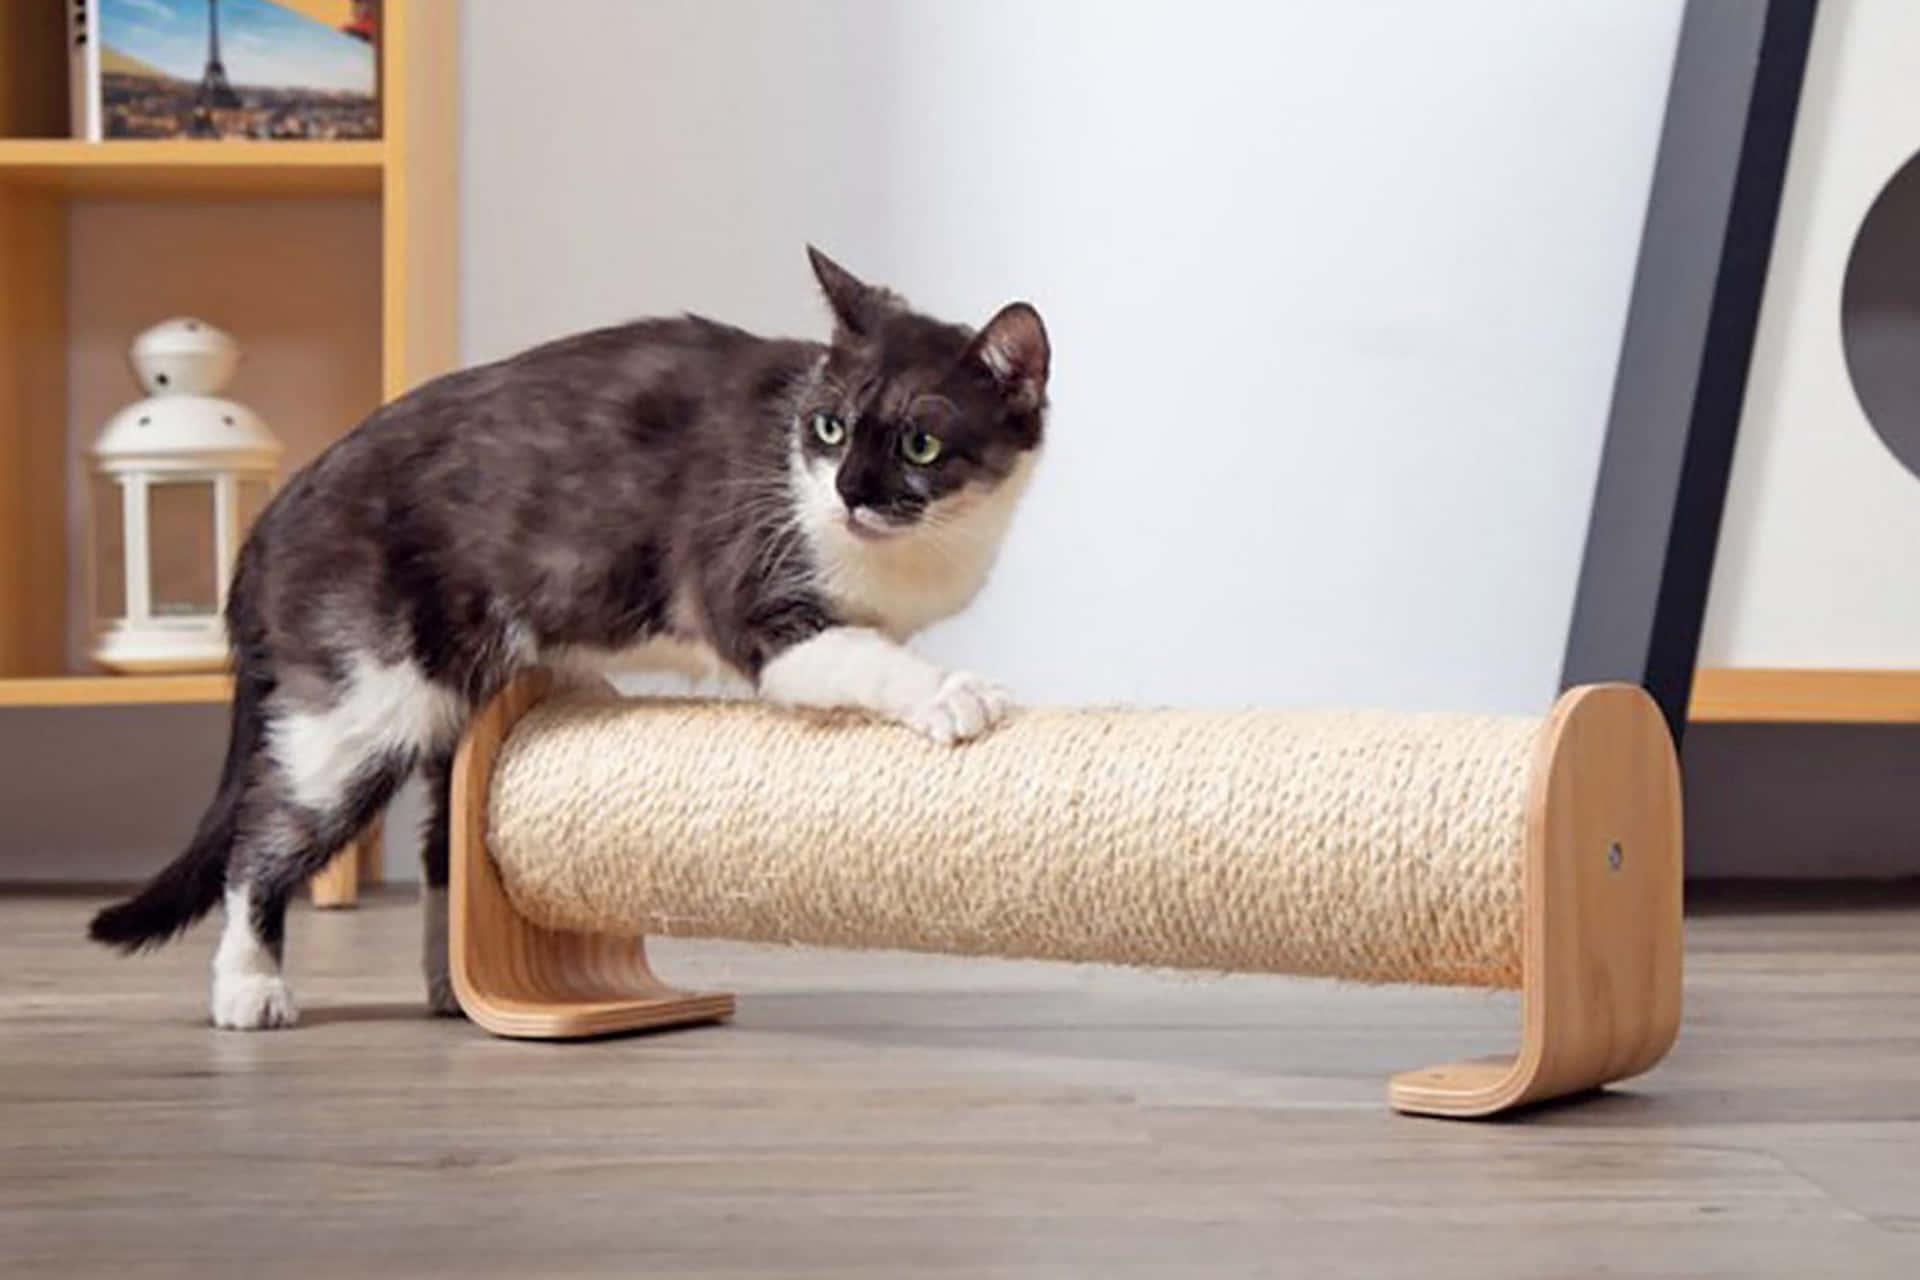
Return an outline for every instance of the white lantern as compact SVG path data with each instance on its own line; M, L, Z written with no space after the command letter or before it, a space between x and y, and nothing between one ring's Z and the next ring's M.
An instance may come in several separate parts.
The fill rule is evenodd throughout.
M131 346L131 359L140 384L151 396L124 408L108 422L93 446L92 565L96 625L92 657L101 667L120 672L218 671L227 661L223 610L238 546L268 497L283 448L255 412L219 396L238 365L238 348L228 335L198 319L183 317L166 321L142 333Z

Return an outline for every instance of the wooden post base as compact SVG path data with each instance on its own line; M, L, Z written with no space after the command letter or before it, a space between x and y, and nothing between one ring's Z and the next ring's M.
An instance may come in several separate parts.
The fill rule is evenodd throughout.
M457 755L452 779L449 947L451 977L463 1012L486 1030L506 1037L564 1039L720 1020L732 1016L735 998L729 993L684 993L660 983L646 963L643 940L548 930L527 921L514 910L485 846L485 818L494 760L512 724L548 690L547 676L526 676L504 692L471 723Z
M1558 702L1542 734L1533 768L1525 857L1521 1047L1516 1055L1452 1063L1397 1075L1388 1086L1389 1104L1402 1112L1463 1118L1488 1116L1547 1099L1578 1094L1646 1070L1664 1055L1678 1032L1681 1002L1681 816L1678 772L1668 732L1655 704L1636 686L1610 685L1573 689ZM456 760L452 783L451 970L460 1005L475 1022L498 1035L531 1038L570 1038L725 1019L733 1013L732 995L677 992L653 977L640 940L546 930L519 917L505 893L486 847L485 822L494 761L513 724L549 690L550 678L537 674L514 683L473 720Z
M1402 1112L1463 1118L1491 1115L1543 1100L1580 1093L1645 1071L1663 1057L1679 1032L1682 996L1682 844L1680 784L1670 736L1654 702L1635 686L1607 685L1570 690L1556 705L1538 749L1528 810L1524 897L1521 1047L1515 1055L1458 1062L1395 1075L1389 1084L1389 1103Z

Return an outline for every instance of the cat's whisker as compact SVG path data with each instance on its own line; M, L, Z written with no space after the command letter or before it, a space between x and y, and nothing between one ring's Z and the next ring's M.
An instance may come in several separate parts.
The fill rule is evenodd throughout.
M730 524L744 530L761 527L761 521L784 523L793 520L791 491L784 488L777 490L769 488L763 491L754 491L735 503L713 512L696 522L691 528L702 532Z
M780 578L794 557L804 553L805 543L803 532L797 524L789 524L768 539L756 558L756 563L766 560L764 571L769 579Z

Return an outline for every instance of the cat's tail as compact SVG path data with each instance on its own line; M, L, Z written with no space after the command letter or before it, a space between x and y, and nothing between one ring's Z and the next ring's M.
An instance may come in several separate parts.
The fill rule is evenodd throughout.
M166 942L206 914L223 894L229 854L234 842L239 811L254 758L264 743L264 700L269 684L258 676L243 673L236 679L228 749L218 789L185 851L166 866L133 897L99 911L87 929L92 940L130 952Z

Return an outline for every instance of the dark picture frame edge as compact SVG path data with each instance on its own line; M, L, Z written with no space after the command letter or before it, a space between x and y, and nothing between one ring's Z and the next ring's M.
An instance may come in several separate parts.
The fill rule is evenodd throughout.
M1684 732L1702 624L1818 0L1688 0L1684 10L1564 658L1561 686L1624 680L1648 689L1678 743Z

